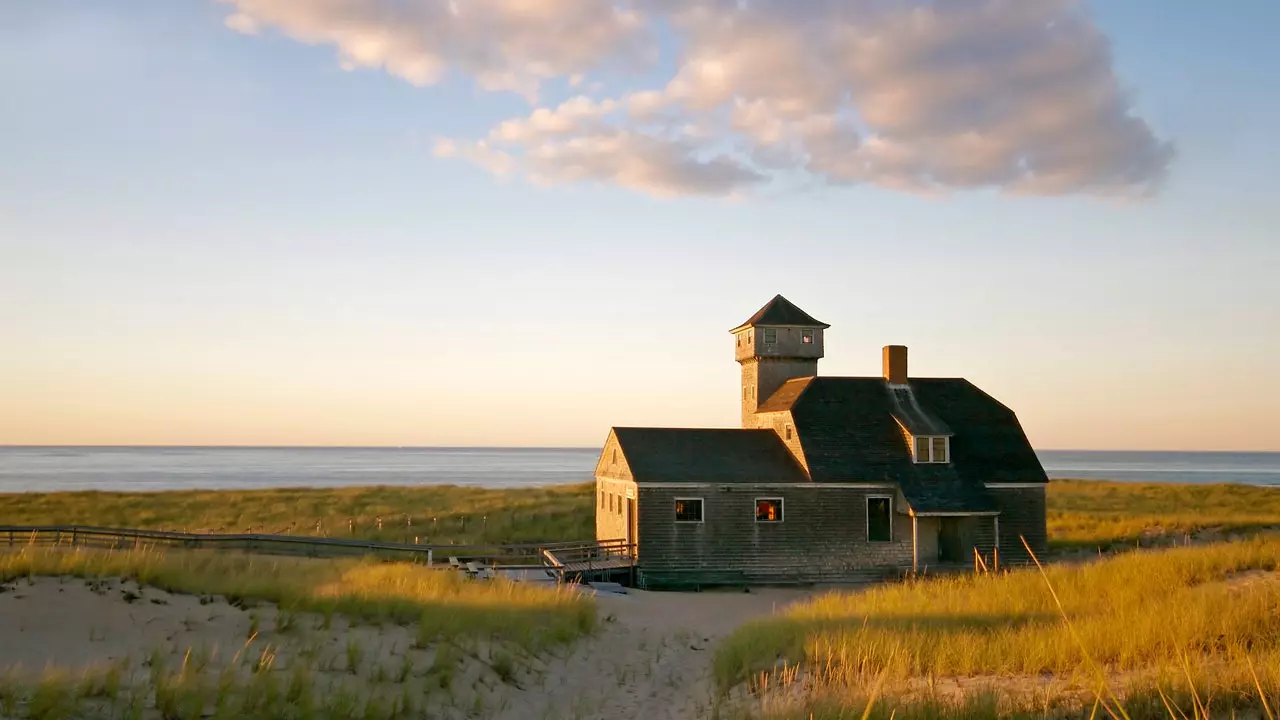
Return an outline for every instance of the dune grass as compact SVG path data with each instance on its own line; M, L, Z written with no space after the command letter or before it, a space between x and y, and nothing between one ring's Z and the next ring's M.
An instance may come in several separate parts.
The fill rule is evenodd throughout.
M423 642L441 638L498 638L534 652L551 645L568 642L595 628L595 605L578 593L497 579L473 582L455 572L427 569L419 565L361 560L320 560L182 551L167 552L145 549L129 551L67 550L28 547L0 554L0 582L39 576L70 576L96 579L123 578L171 592L224 597L234 602L270 601L286 611L310 611L330 616L335 612L358 621L416 624Z
M1245 534L1264 528L1280 528L1280 488L1231 484L1192 485L1075 480L1053 480L1047 488L1048 533L1051 546L1058 548L1109 548L1116 545L1157 544L1208 531L1217 531L1223 534Z
M1257 703L1258 685L1272 691L1280 682L1280 586L1274 572L1280 562L1280 539L1258 538L1246 541L1128 554L1081 566L1023 570L1000 575L962 576L912 582L855 593L831 593L794 607L779 616L743 626L720 646L715 657L715 676L722 689L778 673L777 668L789 666L794 677L803 674L813 694L805 710L817 718L840 717L859 701L848 698L882 681L895 697L883 704L892 709L941 679L984 678L992 682L1021 678L1030 684L1047 677L1085 689L1101 681L1122 687L1132 703L1142 707L1162 690L1184 700L1192 686L1228 705ZM962 718L974 696L968 694L952 707ZM925 703L915 710L927 717L939 707ZM1062 608L1047 589L1053 586ZM1254 682L1250 662L1261 680ZM997 695L1011 695L1007 686Z
M145 493L87 492L25 493L0 494L0 525L81 525L204 532L257 532L366 538L402 542L415 539L424 544L463 544L514 543L588 539L595 536L591 484L518 489L492 489L452 486L413 487L379 486L335 488L289 488L242 491L169 491Z

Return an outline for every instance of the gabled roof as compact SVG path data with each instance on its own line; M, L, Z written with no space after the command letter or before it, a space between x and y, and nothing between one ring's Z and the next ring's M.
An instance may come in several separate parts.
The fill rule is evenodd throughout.
M699 483L808 482L807 476L775 432L768 429L712 429L615 427L613 431L635 482Z
M817 377L787 382L761 407L761 411L790 411L813 482L896 482L915 512L984 512L992 508L984 486L990 482L1047 482L1047 478L1014 413L964 379L910 379L909 385L924 418L910 418L910 422L928 422L930 429L951 429L951 464L914 464L895 415L901 404L883 378L875 377Z
M815 319L785 298L779 294L767 303L745 322L734 328L729 332L736 332L746 327L763 325L772 326L791 326L820 328L825 329L831 326Z

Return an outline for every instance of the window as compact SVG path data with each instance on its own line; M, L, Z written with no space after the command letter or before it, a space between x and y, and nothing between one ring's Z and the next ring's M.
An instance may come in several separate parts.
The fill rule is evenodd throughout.
M745 400L749 399L749 386L744 386L743 389L743 399Z
M867 502L867 542L891 542L892 536L891 498L887 497L868 497Z
M677 498L675 501L675 522L684 522L699 523L703 522L703 502L702 498Z
M612 450L611 464L616 464L618 456L617 450L616 448Z
M782 522L783 518L783 502L781 498L757 498L755 502L755 518L756 522Z
M623 515L624 506L626 502L625 498L620 495L618 501L617 512L619 516Z
M763 330L764 334L764 343L767 345L775 344L777 340L777 330L772 328L766 328Z
M949 438L945 436L935 436L931 437L914 437L914 459L917 464L926 463L949 463Z
M789 441L792 439L792 425L786 425L785 430L785 439Z
M600 507L602 510L605 506L605 493L603 490L599 492L600 498Z
M612 492L609 495L609 508L610 512L613 512L615 507L615 496Z
M812 344L814 341L814 330L802 330L802 343L807 344Z

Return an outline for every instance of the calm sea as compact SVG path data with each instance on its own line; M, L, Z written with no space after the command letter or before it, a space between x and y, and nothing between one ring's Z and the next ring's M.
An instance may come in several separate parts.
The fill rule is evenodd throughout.
M492 487L518 487L590 481L598 450L593 448L243 448L173 447L0 447L0 492L79 490L143 491L204 488L229 489L312 486L453 484ZM1050 477L1193 483L1229 482L1280 486L1280 453L1047 451L1038 453Z

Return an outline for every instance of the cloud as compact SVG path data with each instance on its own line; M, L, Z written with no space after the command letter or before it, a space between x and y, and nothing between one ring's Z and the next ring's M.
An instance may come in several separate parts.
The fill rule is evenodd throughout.
M476 139L453 141L450 153L502 174L518 174L540 183L597 181L660 195L727 195L774 184L874 185L930 193L991 186L1013 194L1150 195L1160 190L1175 150L1133 112L1131 99L1115 76L1109 43L1078 0L520 0L222 0L236 6L227 24L244 33L273 27L306 43L334 45L350 67L379 67L419 85L437 82L450 68L471 76L482 89L515 91L533 100L554 77L576 96L499 123ZM649 59L661 33L669 34L677 49L673 69L659 84L637 87L616 82ZM596 98L606 68L612 97Z
M617 59L632 61L642 53L648 30L637 13L601 0L219 0L236 8L227 25L244 33L270 26L303 43L335 46L344 69L379 68L421 87L439 82L451 67L472 77L485 90L511 90L534 100L545 79L582 74Z

